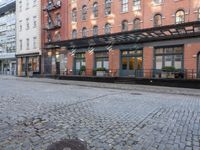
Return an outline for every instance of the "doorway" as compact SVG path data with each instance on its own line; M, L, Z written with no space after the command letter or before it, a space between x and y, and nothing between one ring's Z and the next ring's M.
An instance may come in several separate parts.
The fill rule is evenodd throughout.
M121 75L124 76L138 77L142 77L143 75L143 53L142 49L140 50L134 50L122 51L121 56Z

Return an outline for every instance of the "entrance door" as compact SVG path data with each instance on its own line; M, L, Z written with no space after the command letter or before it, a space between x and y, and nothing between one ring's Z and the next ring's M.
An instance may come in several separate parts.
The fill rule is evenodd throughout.
M122 52L121 65L122 65L121 68L121 75L124 76L138 77L142 77L143 75L143 63L142 50L135 50L133 51L124 51Z
M197 77L200 78L200 52L197 56Z

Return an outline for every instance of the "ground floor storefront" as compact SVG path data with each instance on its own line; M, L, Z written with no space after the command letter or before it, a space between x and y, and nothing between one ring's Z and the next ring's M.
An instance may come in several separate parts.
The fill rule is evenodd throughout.
M95 76L115 76L145 78L183 78L192 79L199 78L200 72L200 43L196 42L186 44L182 42L179 44L177 40L175 45L163 45L167 43L161 42L157 45L149 46L145 46L123 45L121 49L116 47L112 50L108 50L102 47L97 48L98 50L93 49L93 51L87 50L83 51L78 51L75 53L69 52L67 56L68 63L67 64L67 74L70 75Z
M48 49L44 50L43 56L42 59L42 74L49 75L66 75L67 69L67 54L66 56L67 52L66 49L58 48L51 48L53 49Z
M7 75L16 75L16 60L14 59L2 59L4 60L0 60L0 74Z
M34 75L35 74L40 74L41 72L40 73L41 67L41 55L40 57L39 53L35 53L37 54L21 55L17 55L17 70L18 76L26 76L30 77Z
M191 22L187 23L184 23L180 25L174 25L158 27L136 31L131 31L125 32L86 38L63 41L52 43L53 45L65 47L65 51L63 59L65 59L63 66L65 74L59 73L61 60L59 50L48 50L46 57L44 57L45 62L43 67L49 70L49 74L81 76L100 76L123 77L146 78L168 78L193 79L200 78L200 22Z

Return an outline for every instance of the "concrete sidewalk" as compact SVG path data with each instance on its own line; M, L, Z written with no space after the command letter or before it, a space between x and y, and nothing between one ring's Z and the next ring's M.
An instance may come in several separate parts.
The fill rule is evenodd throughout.
M65 80L60 80L45 78L27 78L23 77L7 76L0 75L0 80L19 80L29 82L39 82L55 84L71 85L80 86L91 87L102 88L117 89L124 90L141 91L158 93L177 94L181 95L185 95L200 96L200 90L198 89L180 88L169 87L157 86L140 85L132 84L126 84L108 83L93 82L83 81Z

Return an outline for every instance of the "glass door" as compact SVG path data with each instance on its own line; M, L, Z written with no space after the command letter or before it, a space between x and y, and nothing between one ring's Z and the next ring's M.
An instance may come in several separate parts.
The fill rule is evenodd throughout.
M142 50L131 50L127 51L122 51L121 60L121 75L124 76L138 77L142 77L143 75L143 61Z

